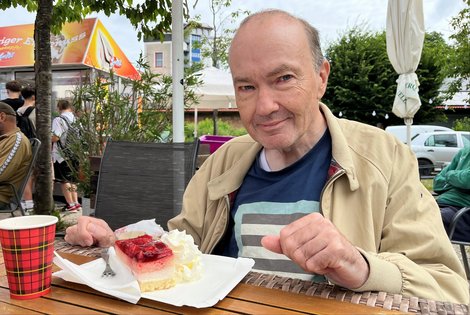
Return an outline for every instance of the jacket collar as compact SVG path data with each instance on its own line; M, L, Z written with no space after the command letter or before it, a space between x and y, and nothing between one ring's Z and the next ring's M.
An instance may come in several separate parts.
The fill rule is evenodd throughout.
M234 139L230 141L230 145L219 149L209 158L214 159L220 159L227 160L232 158L227 156L229 148L236 151L233 158L235 160L234 164L220 175L214 178L208 182L208 192L210 200L216 200L221 198L226 195L239 189L245 176L262 147L259 143L255 142L248 134ZM320 102L320 109L325 117L332 140L332 154L333 158L341 168L345 170L349 182L351 191L359 188L359 183L357 179L356 172L348 143L344 135L339 119L335 117L326 105ZM235 149L237 145L241 146L242 150ZM219 161L212 161L212 163L222 163Z
M349 144L342 127L339 119L334 116L328 107L324 104L320 102L320 109L325 117L332 140L332 156L335 161L339 164L341 168L345 170L347 176L350 184L350 189L353 191L359 188L359 183L357 179L356 170L353 161Z

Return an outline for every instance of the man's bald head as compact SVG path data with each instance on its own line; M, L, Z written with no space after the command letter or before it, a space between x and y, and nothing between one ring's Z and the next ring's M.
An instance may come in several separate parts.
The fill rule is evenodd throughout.
M324 57L321 49L318 30L309 24L308 22L289 13L281 10L273 9L268 9L270 10L265 10L252 14L244 19L241 23L233 39L232 44L237 41L237 36L241 30L252 22L261 20L267 18L276 17L276 16L282 19L290 20L294 23L299 23L305 33L307 41L311 51L314 68L318 71L323 63ZM229 52L229 60L230 58L230 50Z

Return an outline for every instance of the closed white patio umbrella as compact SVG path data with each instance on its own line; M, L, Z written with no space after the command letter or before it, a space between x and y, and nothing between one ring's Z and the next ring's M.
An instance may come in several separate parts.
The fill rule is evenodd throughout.
M421 103L419 96L419 82L415 72L418 66L420 60L424 39L425 32L424 28L423 5L423 0L388 0L388 4L386 30L386 36L387 52L389 59L395 70L399 75L397 82L397 89L392 111L397 116L403 118L407 128L407 144L411 146L411 127L415 113L419 110Z

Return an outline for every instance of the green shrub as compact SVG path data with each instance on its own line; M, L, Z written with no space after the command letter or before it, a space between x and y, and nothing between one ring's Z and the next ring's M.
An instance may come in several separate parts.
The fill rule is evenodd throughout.
M219 119L217 121L218 135L240 136L248 133L245 128L236 128L226 121ZM213 119L207 118L198 122L198 136L205 135L209 135L213 134ZM188 142L192 141L194 138L194 123L185 123L185 141Z
M470 118L468 117L463 117L465 118L455 120L454 124L453 129L457 131L470 131Z

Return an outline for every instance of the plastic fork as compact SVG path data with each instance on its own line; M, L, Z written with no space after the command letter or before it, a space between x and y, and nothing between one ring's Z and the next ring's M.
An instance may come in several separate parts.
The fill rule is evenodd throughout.
M108 252L109 248L106 248L102 250L101 255L106 264L105 270L103 271L102 276L103 277L112 277L116 275L116 274L111 267L109 263L109 254Z

